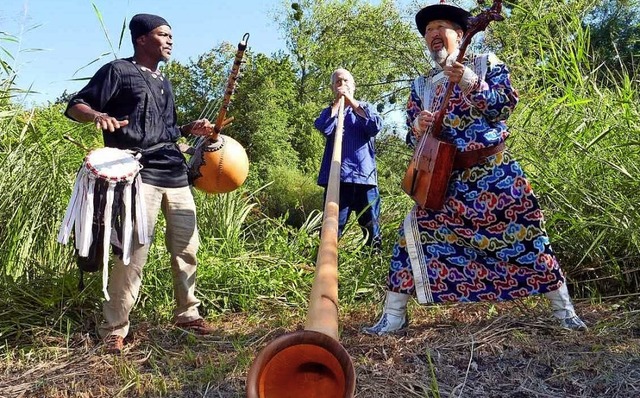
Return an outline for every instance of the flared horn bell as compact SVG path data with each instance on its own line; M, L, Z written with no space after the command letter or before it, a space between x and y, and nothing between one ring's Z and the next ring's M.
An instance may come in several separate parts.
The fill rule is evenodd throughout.
M355 371L350 356L338 341L323 333L309 330L302 330L281 336L270 343L259 353L249 370L246 389L248 398L352 398L355 391Z
M309 307L305 329L281 336L270 343L257 356L249 371L246 389L248 398L352 398L355 392L355 373L351 358L338 341L338 249L339 182L344 114L344 96L339 101L338 116L329 181L325 203L320 243L309 303Z

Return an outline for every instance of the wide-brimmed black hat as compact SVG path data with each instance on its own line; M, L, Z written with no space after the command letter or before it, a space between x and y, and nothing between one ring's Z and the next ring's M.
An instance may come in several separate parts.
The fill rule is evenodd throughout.
M423 8L415 15L416 26L423 37L425 35L426 25L433 20L447 20L458 24L465 33L468 25L468 18L472 15L467 11L458 7L446 4L435 4Z

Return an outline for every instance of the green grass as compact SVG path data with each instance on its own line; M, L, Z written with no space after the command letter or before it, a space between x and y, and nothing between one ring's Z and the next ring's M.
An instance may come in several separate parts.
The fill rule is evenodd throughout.
M638 262L640 255L640 90L638 70L602 71L589 54L589 36L574 16L557 20L555 36L536 36L537 62L523 56L508 60L538 77L535 81L514 77L522 99L509 121L512 134L509 144L530 178L544 210L551 241L576 296L598 301L610 295L631 296L640 290ZM90 126L78 126L65 119L60 104L28 110L10 101L18 90L5 51L0 54L0 255L0 361L24 368L61 356L56 345L77 346L78 335L95 336L95 327L101 316L101 275L86 275L87 288L79 293L72 249L56 242L57 231L69 199L76 170L81 164L85 152L61 138L67 133L88 147L100 146L100 135ZM299 182L300 190L291 189L269 202L269 189L248 190L247 186L227 195L208 196L196 193L201 241L197 288L204 315L213 320L244 312L247 323L289 330L304 319L316 261L321 214L313 209L318 190L308 184L315 177L290 172L287 181ZM114 361L113 375L122 386L118 395L168 396L190 385L202 393L213 387L202 380L223 383L225 376L240 377L254 354L243 347L257 337L251 333L226 336L232 346L214 347L229 351L214 357L199 353L200 342L187 338L177 355L167 341L182 339L157 328L170 322L174 304L162 220L145 269L143 288L131 318L138 325L147 325L149 333L163 343L149 344L148 373L128 361ZM355 314L380 302L396 231L412 203L400 190L399 182L408 152L391 138L382 144L378 152L381 174L383 244L382 255L371 255L353 219L339 245L340 296L342 311ZM437 380L432 372L428 381L432 396L439 396ZM274 205L285 202L291 207L274 214ZM0 32L0 50L2 41L15 39ZM297 218L293 224L289 216L295 212ZM55 386L46 386L58 394Z

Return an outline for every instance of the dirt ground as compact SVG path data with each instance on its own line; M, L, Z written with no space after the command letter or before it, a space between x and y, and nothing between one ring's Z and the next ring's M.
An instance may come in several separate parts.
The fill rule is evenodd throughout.
M385 397L503 397L507 398L560 397L640 397L640 303L637 298L623 303L577 304L577 310L590 328L587 332L571 332L560 329L551 317L547 306L540 301L426 307L410 306L411 324L407 331L399 335L375 337L360 334L360 328L376 320L375 308L345 315L341 320L341 343L351 357L356 371L356 397L370 398ZM275 320L254 321L241 314L233 314L216 319L221 331L214 336L198 337L170 328L145 324L138 325L135 336L121 356L102 355L100 345L89 335L76 335L69 342L45 336L40 343L43 347L30 355L9 355L0 365L0 397L229 397L243 397L248 368L259 351L274 338L302 326L269 328Z

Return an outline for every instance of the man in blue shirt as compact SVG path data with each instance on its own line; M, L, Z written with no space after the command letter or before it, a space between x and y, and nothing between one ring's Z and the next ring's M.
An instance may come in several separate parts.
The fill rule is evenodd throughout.
M326 143L317 183L325 188L325 198L337 123L339 98L344 97L344 114L339 209L339 234L341 234L352 210L358 215L358 222L362 229L367 232L367 245L379 249L381 242L381 235L379 222L380 210L380 197L377 185L377 173L374 142L375 137L382 128L382 119L372 105L354 98L355 84L353 77L347 69L336 69L331 76L331 85L335 98L332 104L323 110L315 121L315 127L326 136Z

